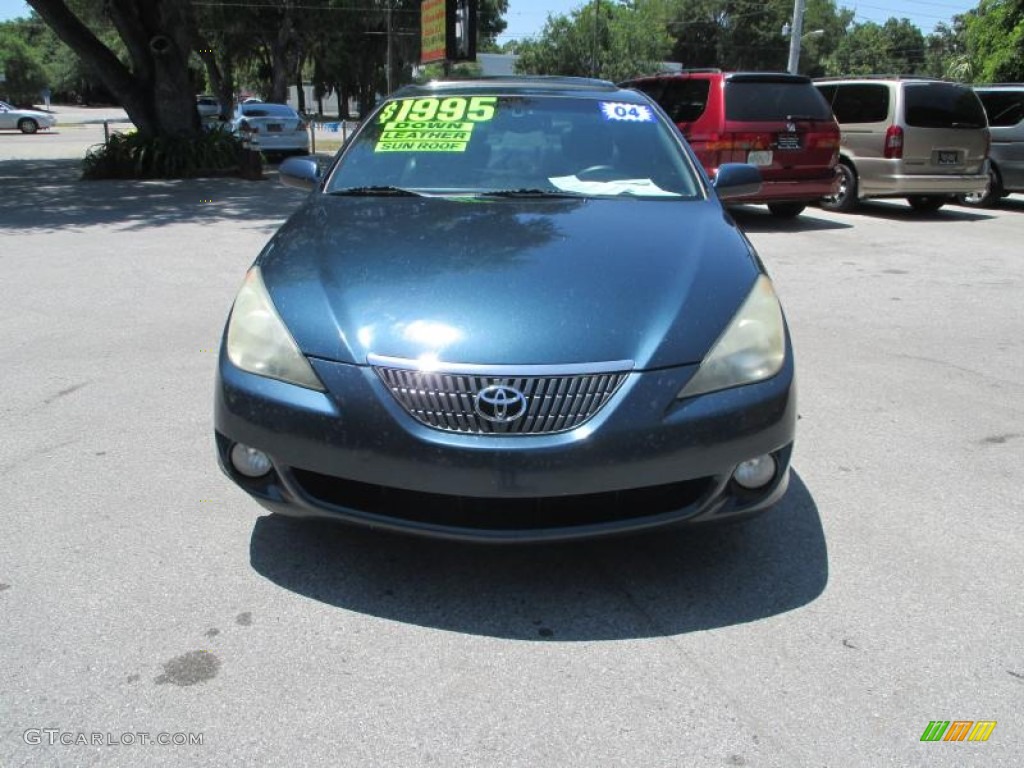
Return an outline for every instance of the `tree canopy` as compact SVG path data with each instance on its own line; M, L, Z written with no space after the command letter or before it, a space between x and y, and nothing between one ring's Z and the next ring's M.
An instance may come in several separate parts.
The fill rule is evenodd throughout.
M102 95L123 105L143 135L195 136L199 129L193 96L202 90L217 93L226 116L238 91L249 91L274 101L284 100L289 85L313 82L314 99L336 92L344 117L351 98L364 113L382 92L413 79L419 52L419 0L261 0L257 4L225 0L26 0L35 11L29 19L0 23L0 62L7 79L0 92L11 100L36 103L44 86L65 97L95 98ZM508 42L502 49L520 54L517 71L524 73L596 76L617 80L662 69L665 62L730 70L783 70L787 66L792 0L588 0L565 14L550 14L541 33L531 40ZM926 35L906 18L891 18L881 24L857 21L854 12L830 0L806 0L800 72L814 76L877 73L924 74L975 82L1024 81L1024 0L987 0ZM478 51L498 51L497 38L505 29L508 0L478 0Z
M1024 82L1024 0L982 0L978 7L966 17L964 36L973 79L978 82Z
M551 14L538 37L506 46L521 54L518 70L524 73L598 75L612 79L653 72L668 60L689 68L715 67L727 70L783 70L787 67L792 0L592 0L566 14ZM857 22L855 12L830 0L806 0L799 72L810 75L913 74L949 77L969 82L1024 80L1024 0L981 0L978 8L940 24L927 36L908 19L891 17L883 23Z
M271 101L285 101L289 86L312 82L317 96L336 91L344 112L351 96L363 112L371 107L379 94L410 80L419 54L419 0L261 0L257 4L230 0L26 0L36 13L29 19L0 25L0 51L13 93L15 84L22 100L37 100L41 84L80 94L98 86L126 110L142 135L195 136L199 130L194 97L197 91L212 90L218 95L224 113L230 112L237 91L250 90ZM508 0L478 0L478 49L495 50L497 37L504 29Z

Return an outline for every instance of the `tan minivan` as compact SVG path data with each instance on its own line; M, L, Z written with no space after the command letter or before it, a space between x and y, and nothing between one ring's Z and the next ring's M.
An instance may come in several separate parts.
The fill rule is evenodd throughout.
M824 209L851 212L862 198L904 197L916 211L935 211L959 195L983 192L988 184L987 156L990 142L985 112L974 91L968 86L946 81L914 77L855 77L817 79L814 84L833 108L842 132L839 170L842 178L838 193L820 201Z

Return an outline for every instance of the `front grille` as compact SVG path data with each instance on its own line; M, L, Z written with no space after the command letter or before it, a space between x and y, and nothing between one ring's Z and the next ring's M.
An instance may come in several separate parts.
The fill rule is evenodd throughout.
M419 422L435 429L461 433L534 435L564 432L577 428L596 415L611 398L627 377L626 371L551 375L496 375L492 372L426 371L374 365L374 370L405 410ZM493 387L511 388L522 395L525 404L514 404L496 414L500 420L489 420L481 415L477 401L478 394ZM492 406L490 416L496 415ZM513 417L506 421L499 417Z
M600 493L546 497L500 498L470 497L414 491L348 480L295 468L292 474L304 494L322 505L359 511L408 522L485 531L522 531L556 529L642 519L677 511L693 510L715 485L715 478L709 477L661 485Z

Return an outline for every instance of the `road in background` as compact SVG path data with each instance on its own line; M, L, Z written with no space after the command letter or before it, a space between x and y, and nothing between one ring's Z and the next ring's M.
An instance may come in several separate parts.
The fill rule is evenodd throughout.
M271 518L215 468L211 418L216 350L228 309L248 264L303 196L269 181L78 182L74 161L0 162L0 388L0 510L0 766L322 765L927 766L1018 766L1024 764L1024 621L1020 609L1024 352L1022 313L1024 206L1017 197L999 212L950 208L922 218L903 204L872 204L853 217L812 210L794 222L779 222L757 207L736 212L775 278L796 342L801 417L790 491L780 507L745 526L570 545L494 549L418 540ZM997 720L986 743L921 743L929 720ZM202 745L144 745L162 733L202 736Z
M98 108L53 106L51 112L56 115L58 122L54 128L41 130L35 134L27 135L15 130L0 131L0 161L16 159L82 159L90 147L104 143L103 120L107 120L111 132L132 127L123 108Z

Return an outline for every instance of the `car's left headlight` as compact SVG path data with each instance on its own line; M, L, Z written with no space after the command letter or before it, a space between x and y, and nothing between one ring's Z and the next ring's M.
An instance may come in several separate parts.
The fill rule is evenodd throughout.
M779 372L785 362L785 330L781 308L768 277L761 275L755 283L752 290L723 333L702 362L698 371L676 397L682 398L766 380Z
M320 391L325 389L278 314L266 289L258 266L249 270L235 300L228 325L226 349L229 360L237 367L248 372L284 381Z

